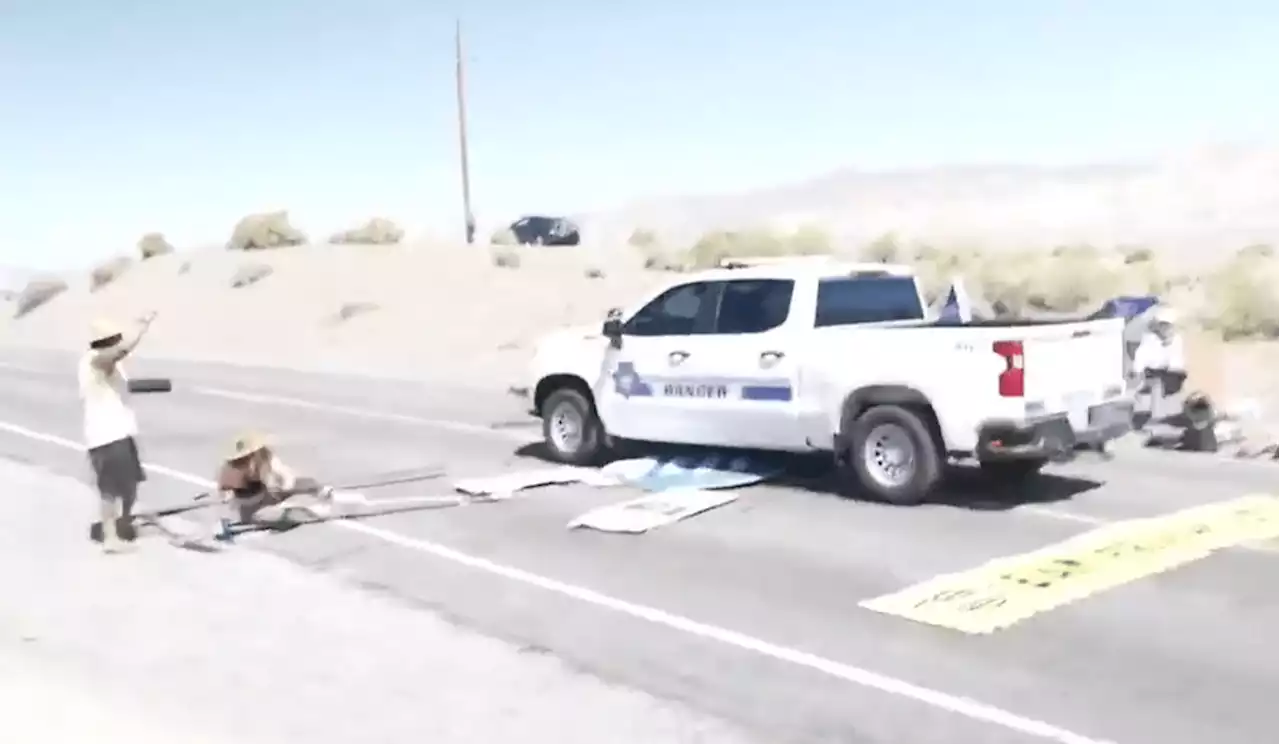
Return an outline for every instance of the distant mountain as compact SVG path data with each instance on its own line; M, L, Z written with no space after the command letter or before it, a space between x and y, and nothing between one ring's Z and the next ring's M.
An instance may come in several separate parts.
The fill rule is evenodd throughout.
M1010 165L945 167L895 172L868 172L844 169L801 183L736 194L650 200L582 219L587 234L621 236L638 226L654 229L669 240L684 242L710 229L822 227L843 243L862 244L891 231L906 240L1002 248L1054 246L1073 242L1099 245L1142 244L1187 258L1208 257L1255 242L1275 243L1280 223L1280 151L1274 146L1220 146L1203 148L1147 161L1064 167L1037 167Z

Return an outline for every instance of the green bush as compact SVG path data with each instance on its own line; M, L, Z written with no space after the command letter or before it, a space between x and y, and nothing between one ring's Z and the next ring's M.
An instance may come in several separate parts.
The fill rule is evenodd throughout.
M273 273L273 269L269 265L256 263L249 263L238 268L231 278L231 288L245 288L261 281L268 277Z
M392 220L384 218L372 218L362 226L352 229L335 233L328 241L333 244L391 245L400 243L403 239L405 234L404 230Z
M260 250L301 245L307 241L306 235L294 227L290 222L287 210L248 215L237 223L227 244L228 250Z
M717 267L725 259L741 257L772 257L822 255L831 252L831 240L824 231L813 227L803 227L792 233L781 235L772 231L760 229L737 231L715 231L704 234L685 254L684 260L672 263L691 268L700 269Z
M1248 339L1277 339L1278 318L1277 273L1280 269L1275 257L1255 253L1241 255L1208 277L1205 285L1207 305L1211 309L1206 320L1210 328L1219 332L1225 340Z
M145 260L160 256L169 254L175 251L174 247L170 244L162 233L156 232L152 232L144 235L139 239L137 247L142 260Z
M628 245L637 248L650 248L657 245L659 241L657 235L654 231L644 228L635 228L627 240Z
M89 280L90 291L96 291L112 283L124 274L132 266L132 261L128 257L120 256L105 262L93 268L90 274Z
M66 282L57 278L42 278L30 281L18 295L15 302L15 318L20 318L40 307L68 289Z
M490 244L496 246L514 246L518 244L518 239L515 233L509 228L501 228L493 233L490 238Z
M518 269L521 265L521 259L519 251L513 247L502 244L495 244L496 247L491 251L491 261L494 266L499 268Z

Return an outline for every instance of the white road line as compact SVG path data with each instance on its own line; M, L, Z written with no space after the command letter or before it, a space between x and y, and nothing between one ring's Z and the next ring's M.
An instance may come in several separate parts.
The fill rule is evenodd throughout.
M327 404L292 397L243 392L218 388L199 386L184 390L185 392L246 402L270 405L286 406L371 419L426 426L454 432L491 436L496 438L523 443L541 441L541 436L533 436L508 429L496 429L486 425L406 415L355 407Z
M1046 722L1023 716L966 697L954 695L773 643L732 630L704 623L656 608L619 599L594 590L461 552L443 545L357 522L328 522L334 527L361 533L394 545L556 594L653 624L803 668L879 692L911 700L960 716L1044 740L1066 744L1115 744L1109 741L1084 736ZM83 451L84 447L77 442L10 423L0 421L0 431L71 450ZM202 488L215 487L208 479L153 463L145 463L146 470Z
M1045 507L1029 505L1014 507L1013 512L1032 514L1043 517L1093 526L1108 524L1113 520Z

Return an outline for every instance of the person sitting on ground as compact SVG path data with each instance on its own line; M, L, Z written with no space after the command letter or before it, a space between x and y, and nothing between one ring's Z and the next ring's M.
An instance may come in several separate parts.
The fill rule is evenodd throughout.
M323 504L332 500L333 490L308 477L300 477L273 451L264 437L256 433L246 433L236 439L229 454L218 472L217 487L229 513L222 521L221 537L228 536L229 521L251 524L285 524L290 507L304 507L318 516L323 516L325 508L316 509L316 500ZM311 498L311 504L290 503L295 496Z

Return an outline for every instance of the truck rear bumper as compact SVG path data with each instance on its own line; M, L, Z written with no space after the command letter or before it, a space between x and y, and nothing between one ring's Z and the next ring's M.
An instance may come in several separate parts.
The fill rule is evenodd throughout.
M993 420L985 422L979 427L978 442L975 453L980 461L993 461L1028 459L1043 459L1064 460L1073 458L1079 448L1100 449L1108 442L1123 436L1132 430L1133 404L1131 400L1114 400L1089 407L1087 428L1080 430L1074 429L1065 413L1031 419L1015 420Z

